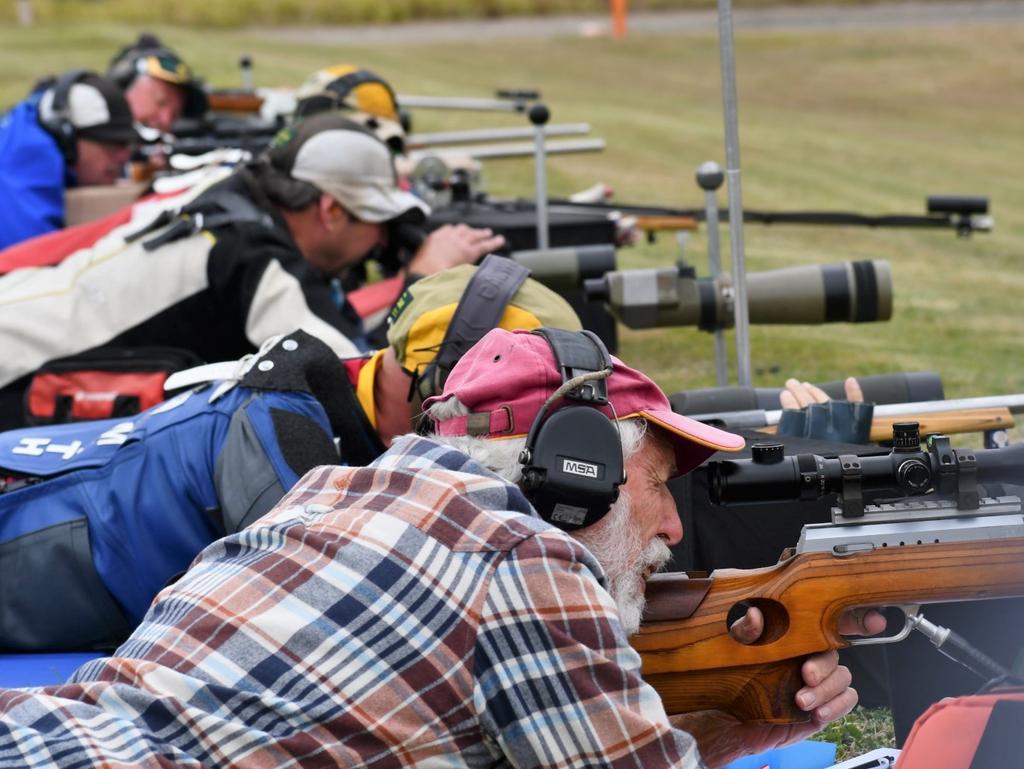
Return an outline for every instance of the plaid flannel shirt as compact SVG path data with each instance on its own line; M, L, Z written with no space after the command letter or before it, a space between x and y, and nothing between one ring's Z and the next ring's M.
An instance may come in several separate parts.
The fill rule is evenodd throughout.
M408 437L368 468L320 467L308 473L276 508L254 525L206 548L182 579L159 594L141 626L113 657L88 663L65 685L37 690L0 690L0 766L123 767L496 767L695 767L701 763L692 737L671 727L656 693L639 678L639 656L629 647L595 559L569 536L539 520L520 491L457 451L422 438Z

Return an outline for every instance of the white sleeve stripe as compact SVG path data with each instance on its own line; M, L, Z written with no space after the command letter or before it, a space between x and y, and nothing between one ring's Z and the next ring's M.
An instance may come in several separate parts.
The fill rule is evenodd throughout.
M329 346L340 356L351 356L359 353L355 345L337 329L313 313L306 303L300 283L294 276L287 272L279 262L271 260L264 271L248 311L246 322L246 336L254 346L259 347L267 338L279 334L286 334L301 329L320 339Z

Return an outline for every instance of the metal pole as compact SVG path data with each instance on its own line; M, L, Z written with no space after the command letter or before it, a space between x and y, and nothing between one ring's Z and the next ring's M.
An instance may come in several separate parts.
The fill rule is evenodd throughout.
M25 27L34 25L34 14L32 4L32 0L18 0L17 7L17 16L19 25Z
M697 170L696 177L698 184L705 192L705 225L708 241L709 268L712 278L718 278L721 273L721 267L717 192L724 180L724 175L720 166L713 161L706 161ZM728 385L728 373L727 356L723 329L715 328L714 335L717 386Z
M537 244L537 249L545 249L549 248L548 202L546 176L545 147L545 125L550 117L550 112L544 104L536 104L529 110L529 118L535 129L535 197Z
M751 358L749 336L749 320L745 271L743 232L743 213L741 186L733 38L731 0L718 0L720 50L726 142L726 176L728 195L729 221L733 284L735 291L735 323L738 383L742 386L751 386Z
M253 65L253 61L252 57L246 54L239 59L239 65L241 76L241 81L243 90L250 91L254 90Z

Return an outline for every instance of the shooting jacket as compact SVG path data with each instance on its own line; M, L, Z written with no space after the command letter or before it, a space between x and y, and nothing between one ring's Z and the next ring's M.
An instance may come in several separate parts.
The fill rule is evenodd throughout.
M626 640L597 562L580 543L538 519L521 492L453 449L408 435L368 468L315 468L259 523L208 547L178 583L160 593L142 625L113 658L89 662L65 685L36 691L0 691L0 765L84 767L130 760L133 766L460 767L697 767L700 761L692 737L670 727L659 697L639 676L640 659Z
M384 451L356 399L348 368L321 342L299 331L266 350L239 381L217 381L200 386L133 417L38 427L0 433L0 648L27 651L110 649L123 641L145 614L156 594L214 540L243 528L271 509L302 475L316 465L343 462L366 464Z
M63 227L65 222L64 189L73 183L63 155L55 139L38 122L38 108L41 91L14 106L0 120L0 249L25 240Z

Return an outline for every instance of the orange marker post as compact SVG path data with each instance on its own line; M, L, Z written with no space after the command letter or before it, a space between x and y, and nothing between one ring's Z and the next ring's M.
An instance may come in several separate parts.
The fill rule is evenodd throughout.
M625 39L627 35L627 24L628 0L611 0L612 22L612 31L614 39Z

